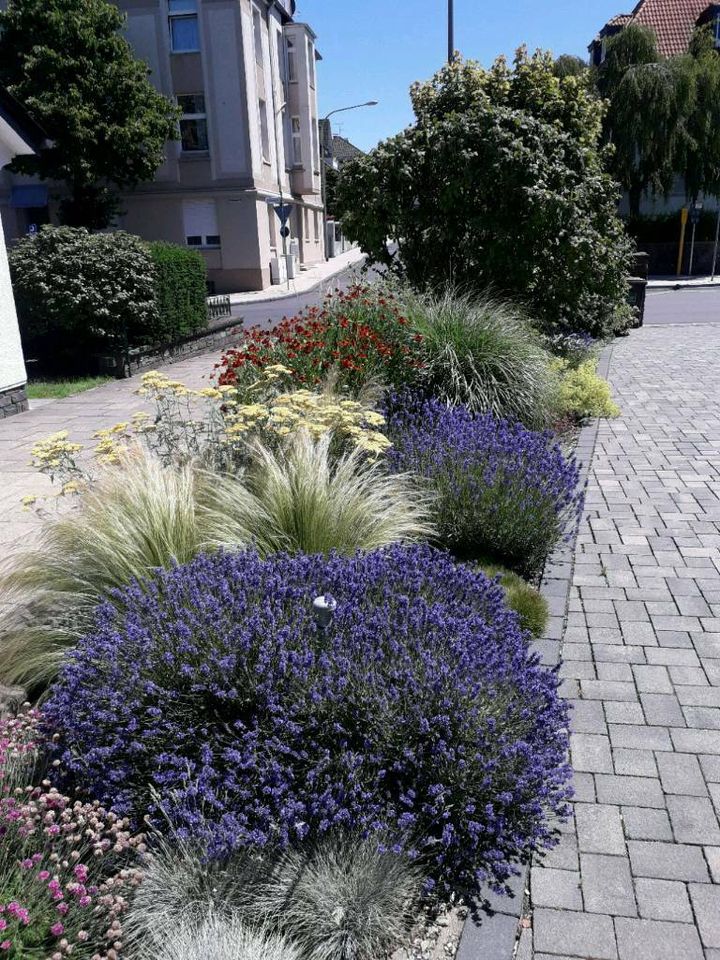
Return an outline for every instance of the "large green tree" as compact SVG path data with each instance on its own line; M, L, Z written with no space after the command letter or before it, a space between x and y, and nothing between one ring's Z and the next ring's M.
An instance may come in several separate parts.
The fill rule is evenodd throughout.
M695 33L691 43L689 56L683 58L683 64L693 88L693 94L689 110L684 123L684 136L678 150L679 156L675 165L685 181L687 197L692 202L696 201L702 193L716 197L720 196L720 58L716 52L713 34L710 27L704 27Z
M61 206L61 217L66 224L100 228L109 225L118 206L116 191L151 179L163 159L166 140L177 138L177 111L173 104L151 86L147 65L136 59L121 32L126 18L110 0L9 0L6 10L0 13L0 81L22 102L47 133L52 145L35 157L17 157L11 169L66 184Z
M610 166L612 173L628 192L630 211L633 216L639 216L642 197L647 192L666 194L670 191L678 169L679 158L686 147L687 119L692 110L695 88L692 73L685 58L664 59L659 55L654 31L632 23L608 41L606 57L597 74L597 84L600 94L608 101L605 128L606 136L612 147Z
M552 56L519 51L512 67L502 58L489 70L457 59L426 83L415 85L411 91L416 123L344 169L336 192L345 230L375 260L419 288L440 288L450 283L466 290L489 289L523 303L547 328L581 328L600 335L621 331L630 320L625 301L630 246L616 212L619 190L605 171L598 147L602 120L602 104L586 77L557 77Z

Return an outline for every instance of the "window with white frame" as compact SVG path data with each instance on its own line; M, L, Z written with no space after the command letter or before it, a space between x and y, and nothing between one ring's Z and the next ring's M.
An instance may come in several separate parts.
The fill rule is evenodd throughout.
M302 152L301 121L299 117L295 116L291 118L292 145L293 147L293 161L294 165L301 165L303 161Z
M320 217L318 211L314 211L313 217L314 219L314 238L316 242L320 242Z
M187 245L192 247L217 248L221 247L221 239L218 228L215 201L195 201L185 200L183 204L184 231Z
M314 170L319 170L319 146L318 148L319 135L317 119L313 117L311 119L311 143L312 163Z
M311 40L307 39L308 72L309 84L313 89L315 86L315 53L314 46Z
M272 251L276 251L278 246L277 233L277 222L276 224L277 216L273 206L268 204L267 208L269 220L269 237L270 247Z
M262 26L262 18L259 9L253 4L253 29L254 45L255 59L258 64L262 65L263 61Z
M171 50L176 53L191 52L197 52L200 48L199 27L197 7L197 0L168 0L169 25Z
M276 30L276 46L278 58L280 79L284 89L287 84L287 65L285 49L283 43L283 36L281 30Z
M258 101L260 121L261 143L263 160L269 163L270 157L270 142L268 118L267 104L265 100L261 99Z
M287 56L288 78L289 82L296 82L298 78L297 75L297 66L295 40L289 36L286 41Z
M201 94L189 94L187 95L178 95L177 99L183 115L180 120L181 148L184 153L209 151L205 96Z

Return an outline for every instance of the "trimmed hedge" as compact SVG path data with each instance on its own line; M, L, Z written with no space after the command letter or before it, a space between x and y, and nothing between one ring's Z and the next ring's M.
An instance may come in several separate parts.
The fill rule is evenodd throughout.
M163 241L157 241L147 245L156 270L156 304L159 316L159 338L161 342L172 342L195 333L208 326L206 265L201 255L196 251Z
M37 235L25 237L9 252L11 274L25 351L56 371L87 371L92 353L112 348L173 343L207 326L205 263L197 252L167 243L146 243L138 237L124 232L92 233L83 228L45 226Z

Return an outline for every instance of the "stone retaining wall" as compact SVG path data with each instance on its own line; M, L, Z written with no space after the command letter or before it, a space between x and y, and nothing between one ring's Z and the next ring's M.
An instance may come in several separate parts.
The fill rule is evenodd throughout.
M131 348L127 354L123 351L97 356L96 360L98 371L121 379L130 377L140 372L217 350L228 349L238 343L243 333L243 319L236 317L170 345Z
M25 385L6 390L0 392L0 420L28 410L28 402Z

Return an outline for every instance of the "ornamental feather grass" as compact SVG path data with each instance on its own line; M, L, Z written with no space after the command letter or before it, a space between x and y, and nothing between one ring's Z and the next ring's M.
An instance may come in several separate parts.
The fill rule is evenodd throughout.
M253 545L264 557L277 551L353 553L357 549L372 549L394 542L413 542L431 535L428 500L416 491L409 477L388 476L357 449L336 459L331 453L330 434L316 441L302 433L296 435L282 454L258 443L251 447L251 463L244 477L221 476L189 465L163 466L151 454L139 449L85 490L71 513L46 522L39 545L13 559L2 577L3 609L0 618L0 674L5 682L43 687L55 678L62 653L92 628L95 606L112 591L161 569L189 561L203 551L238 550Z
M418 376L428 394L451 405L463 405L475 413L487 413L518 420L531 427L546 426L552 415L555 377L551 368L549 355L543 347L539 333L535 331L518 307L485 294L470 296L449 289L442 295L402 293L411 324L422 337L423 364Z

